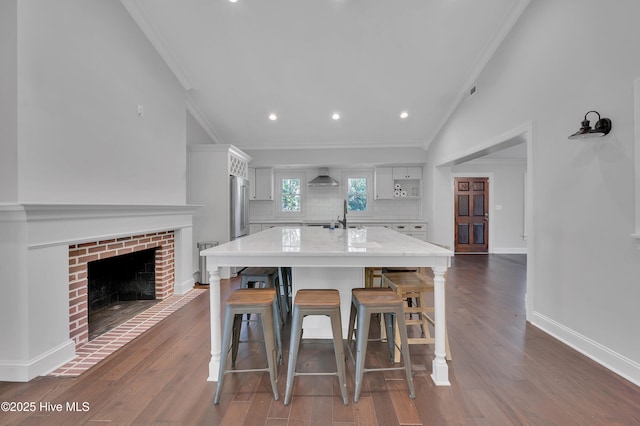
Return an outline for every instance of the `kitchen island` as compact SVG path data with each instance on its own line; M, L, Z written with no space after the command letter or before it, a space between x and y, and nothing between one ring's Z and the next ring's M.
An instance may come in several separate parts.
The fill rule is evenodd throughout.
M351 300L350 289L364 286L364 267L411 267L420 266L431 267L434 273L435 358L432 363L432 378L436 385L449 385L447 364L445 358L445 330L444 275L450 264L453 252L383 227L373 227L358 229L326 229L318 227L276 227L202 251L201 255L207 257L207 268L210 278L211 332L211 359L209 367L209 381L217 381L221 351L220 296L220 266L293 267L293 292L303 288L335 288L340 291L343 316L343 327L346 327ZM322 338L325 328L322 323L305 325L305 336Z

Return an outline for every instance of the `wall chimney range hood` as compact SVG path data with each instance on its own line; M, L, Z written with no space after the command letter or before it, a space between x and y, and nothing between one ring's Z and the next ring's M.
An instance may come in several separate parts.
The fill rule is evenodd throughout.
M308 186L313 187L335 187L340 185L336 180L329 176L328 168L320 168L319 171L319 175L310 181L308 182Z

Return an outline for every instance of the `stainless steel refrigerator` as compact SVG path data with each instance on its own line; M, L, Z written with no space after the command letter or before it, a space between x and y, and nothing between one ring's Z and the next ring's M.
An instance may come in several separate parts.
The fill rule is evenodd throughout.
M242 177L234 176L230 176L230 210L231 225L230 232L230 239L233 240L248 234L249 232L249 180Z

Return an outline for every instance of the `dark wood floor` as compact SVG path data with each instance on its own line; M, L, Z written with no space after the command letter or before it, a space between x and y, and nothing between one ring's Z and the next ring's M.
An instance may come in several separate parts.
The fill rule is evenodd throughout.
M448 276L447 292L448 324L453 360L449 363L451 387L435 387L429 376L432 353L432 347L413 345L411 349L417 398L410 401L402 374L389 373L367 373L360 402L345 407L340 400L337 379L330 377L298 377L292 403L287 407L272 398L266 374L254 373L228 376L220 405L212 405L216 385L206 381L210 356L208 292L174 314L76 379L41 377L26 383L0 383L0 402L35 403L35 412L0 412L0 424L15 425L125 424L210 425L407 425L468 424L501 425L524 424L567 425L640 424L640 388L619 377L525 322L525 257L520 255L457 255ZM299 366L309 371L326 366L330 368L333 355L330 344L308 344L300 355ZM241 349L241 363L260 356L262 348L258 343ZM386 363L388 358L381 345L371 345L370 363ZM283 398L287 369L281 365L279 372L279 388ZM62 412L48 412L40 406L45 403L62 404ZM238 282L234 280L222 282L223 298ZM69 412L65 404L75 402L87 411ZM353 366L348 364L349 393L353 392ZM251 325L250 333L257 333L257 325Z

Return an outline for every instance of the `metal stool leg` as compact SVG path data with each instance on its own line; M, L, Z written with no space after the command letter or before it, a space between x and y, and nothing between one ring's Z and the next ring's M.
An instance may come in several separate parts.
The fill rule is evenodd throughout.
M348 405L348 399L346 385L346 372L344 348L344 343L342 337L341 313L339 308L330 315L334 345L334 349L340 388L344 405Z
M227 358L231 343L233 314L231 310L227 308L225 314L224 328L222 340L221 356L220 363L217 387L214 399L214 404L218 405L220 398L225 375Z
M395 349L395 339L392 337L395 336L394 330L395 322L395 314L388 313L383 314L386 329L387 341L390 359L393 364L395 361L394 357Z
M355 328L355 323L357 314L357 310L355 305L353 301L352 302L350 312L349 320L348 333L346 337L347 343L347 348L350 348Z
M232 357L232 367L235 367L237 358L238 350L240 339L242 320L243 315L235 314L233 319L232 334L232 343L231 347Z
M279 364L283 364L282 349L281 326L280 315L275 301L274 300L273 309L274 313L273 318L276 342L276 351L277 361ZM278 295L276 295L277 300Z
M270 324L274 323L273 313L272 309L265 309L261 314L261 320L263 327L263 332L265 343L270 379L275 400L279 400L279 395L277 387L277 352L275 347L276 343L275 339L274 330Z
M407 382L410 394L410 399L415 399L415 394L414 385L412 377L411 364L409 350L407 331L404 315L395 315L400 335L402 350L402 356L406 374Z
M354 402L358 401L362 385L365 361L366 350L367 348L369 327L370 325L371 314L367 308L358 305L357 314L357 323L356 346L356 364L355 379Z
M301 318L299 309L295 306L293 308L293 315L291 327L290 347L288 361L288 369L284 405L288 405L291 400L293 391L293 383L298 352L301 338L302 330L301 323L303 318Z

